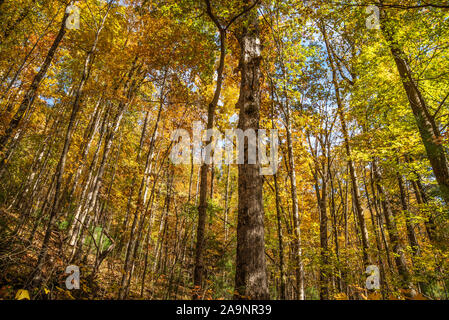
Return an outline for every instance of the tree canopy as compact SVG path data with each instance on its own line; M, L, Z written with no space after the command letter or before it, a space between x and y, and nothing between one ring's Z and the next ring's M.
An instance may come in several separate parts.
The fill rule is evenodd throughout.
M449 6L444 0L78 0L0 0L0 299L269 299L310 300L449 299ZM197 135L195 125L224 134L226 130L267 131L267 154L275 154L273 130L278 132L277 164L270 174L262 174L260 153L254 163L249 162L251 141L242 139L245 163L213 162L214 156L223 140ZM183 156L172 133L184 129L191 139L185 164L173 163L172 154ZM76 291L65 286L67 266L79 267L80 285ZM204 155L210 141L211 162ZM238 158L236 147L231 156Z

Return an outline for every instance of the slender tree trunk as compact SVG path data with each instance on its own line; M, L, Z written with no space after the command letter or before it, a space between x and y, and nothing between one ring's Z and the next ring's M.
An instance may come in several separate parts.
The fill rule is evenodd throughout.
M328 173L329 173L330 190L331 200L331 208L330 206L331 218L332 228L334 236L334 241L336 261L337 265L336 268L337 284L337 288L338 292L342 292L344 283L343 274L341 270L340 251L340 247L338 239L339 234L337 218L337 210L335 202L334 176L333 172L329 169ZM329 168L331 163L328 163Z
M365 174L363 178L364 185L368 208L370 213L371 218L372 226L375 236L377 249L378 261L378 265L380 269L380 278L381 292L384 299L386 298L386 291L387 287L385 270L384 265L382 258L382 245L379 233L377 220L374 212L373 211L372 205L366 181ZM377 214L377 208L376 210L376 216Z
M305 300L304 281L304 268L302 260L301 232L300 227L300 222L298 202L297 193L296 170L294 157L293 152L293 143L291 135L291 123L289 106L287 104L286 108L287 120L286 118L287 126L286 130L287 136L287 146L289 166L287 168L289 169L290 187L290 191L292 202L292 208L294 232L294 241L295 245L294 248L295 252L296 272L296 285L298 297L299 300Z
M195 300L200 298L199 294L202 290L204 278L204 270L205 268L203 258L206 221L207 199L207 178L210 159L205 159L204 163L201 166L200 195L198 210L198 217L197 234L195 254L195 263L193 275L193 283L194 287L192 297ZM212 12L210 1L206 0L207 12L208 16L215 24L218 29L220 36L220 55L219 64L217 70L217 82L213 99L209 104L208 111L207 130L213 129L214 123L215 110L220 96L222 86L224 65L226 50L226 29L222 27ZM213 173L211 176L211 195L212 197L213 185ZM212 137L210 143L212 145Z
M284 255L283 238L281 216L281 207L278 181L277 174L273 175L276 206L276 213L277 231L278 239L279 261L280 283L280 294L279 298L282 300L286 300L286 280L284 260ZM272 80L271 81L271 97L272 101L271 116L271 120L272 130L276 129L274 118L275 111L274 108L275 96L274 92L275 88Z
M230 180L231 170L231 166L232 165L228 164L227 169L227 174L225 190L225 200L224 219L224 226L225 242L229 241L228 240L228 221L229 201L229 196Z
M64 14L59 31L55 38L39 71L35 76L18 109L6 128L5 132L0 135L0 152L4 150L7 144L12 136L18 137L20 135L14 133L21 123L24 116L27 111L32 105L34 101L41 83L46 74L48 69L63 38L66 32L65 24L69 15L64 12ZM2 157L0 164L0 170L5 164L5 157Z
M36 0L32 0L32 3L21 11L18 17L11 23L9 23L3 31L3 36L0 42L0 44L4 42L15 29L18 25L19 25L26 19L30 12L33 5L35 4ZM0 5L2 4L4 0L0 1Z
M365 219L362 207L361 207L359 191L357 183L356 175L353 161L352 160L351 150L349 142L349 136L345 119L343 102L340 96L340 92L337 77L337 73L333 57L333 51L327 36L327 33L324 24L320 21L320 26L325 42L328 55L329 64L330 64L332 72L332 81L335 91L337 103L337 112L339 116L344 140L344 144L347 158L351 182L353 199L354 204L359 226L362 245L363 260L365 268L370 264L368 252L369 248L369 242Z
M145 196L149 179L152 171L152 158L154 150L155 142L164 103L163 102L163 94L161 94L160 104L156 121L155 122L151 138L150 145L147 155L144 171L141 181L138 194L137 205L135 210L133 222L131 228L129 239L126 249L125 261L124 266L124 271L121 282L121 286L119 292L119 299L123 299L126 298L129 288L129 284L131 280L132 274L135 247L138 246L139 237L144 221L145 214L143 208L145 208L146 202ZM137 229L140 230L136 236Z
M405 217L405 221L407 230L407 235L413 255L415 256L419 254L420 248L416 236L414 228L413 223L411 219L409 208L407 203L404 184L403 179L398 171L397 176L398 184L400 192L400 197L402 209L404 213Z
M101 115L103 108L99 107L102 102L102 96L97 101L93 111L94 115L84 134L84 141L83 146L79 155L78 154L78 159L79 165L75 173L73 180L73 184L69 193L68 198L70 200L77 188L80 176L86 165L86 159L90 150L91 145L94 139L96 131L98 130L100 123Z
M141 290L140 294L142 298L145 289L145 286L146 274L148 266L149 248L150 244L152 244L151 234L151 230L153 225L154 216L153 212L154 208L153 209L154 200L159 193L159 189L160 187L158 185L158 190L156 191L156 195L151 198L149 203L151 204L150 211L150 219L149 224L147 228L146 242L145 249L144 268L142 274L141 286Z
M409 271L406 263L404 251L400 242L397 226L396 219L391 208L388 196L384 190L380 183L381 179L380 172L375 160L374 159L373 163L373 170L374 176L376 183L377 190L381 199L382 206L388 234L395 254L394 260L401 280L401 284L405 289L410 290L410 295L414 295L415 293L411 283Z
M47 26L36 41L35 42L33 46L27 53L23 59L22 62L17 69L7 87L3 93L0 99L1 100L3 100L6 96L16 81L18 77L24 68L29 58L34 51L41 39L46 35L48 30L51 26L56 18L58 14L58 13L53 16L53 17ZM12 63L11 68L5 77L3 77L2 82L4 82L7 78L7 77L14 66Z
M189 186L188 199L188 203L190 203L191 199L192 185L193 181L194 167L193 156L193 152L191 152L190 157L191 162L191 166L189 180Z
M422 207L423 205L427 204L428 200L427 196L425 192L421 183L421 177L415 170L414 173L417 178L411 180L412 185L417 203ZM435 242L436 232L436 227L433 216L432 212L428 212L426 218L424 222L426 231L429 239L431 242ZM412 162L410 158L406 157L406 161L409 163Z

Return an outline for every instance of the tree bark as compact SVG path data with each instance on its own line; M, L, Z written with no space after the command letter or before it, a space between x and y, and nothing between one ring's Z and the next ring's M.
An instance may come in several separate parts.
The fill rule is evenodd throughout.
M260 164L257 160L255 164L248 164L248 141L244 142L244 155L245 163L238 165L239 176L238 181L238 215L235 289L234 299L269 299L265 253L264 224L264 213L262 192L263 188L263 179L259 174ZM241 32L237 38L240 45L240 63L241 81L238 105L240 109L238 128L244 131L248 129L258 130L260 114L260 80L261 74L260 65L262 57L260 44L259 27L257 21L258 16L255 12L248 16L247 25L242 27Z

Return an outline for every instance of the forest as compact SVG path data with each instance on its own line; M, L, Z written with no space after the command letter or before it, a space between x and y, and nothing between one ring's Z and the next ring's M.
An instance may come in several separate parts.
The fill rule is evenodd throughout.
M0 0L0 300L431 300L448 300L449 290L449 3L443 0ZM218 156L226 145L226 159ZM226 140L227 132L238 132Z

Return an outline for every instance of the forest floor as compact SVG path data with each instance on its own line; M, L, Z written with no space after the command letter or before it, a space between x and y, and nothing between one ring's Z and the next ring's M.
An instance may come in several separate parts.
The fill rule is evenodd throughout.
M80 264L80 290L66 290L65 279L70 275L65 273L65 269L69 265L62 245L63 241L62 234L56 230L52 233L46 267L42 272L45 276L40 287L30 288L29 295L33 299L114 299L118 290L119 281L121 277L120 260L109 257L103 262L94 278L90 277L90 271L95 259L94 251ZM8 300L16 298L18 291L26 287L29 274L33 271L44 234L38 229L31 244L28 239L31 229L28 224L18 235L12 235L15 231L9 226L16 226L18 222L18 215L3 208L0 213L0 299ZM149 298L148 291L140 298L140 291L131 285L129 299L142 299Z
M37 229L32 243L28 240L33 226L28 223L17 235L13 235L15 226L19 223L19 214L11 212L4 208L0 208L0 300L20 299L21 290L27 288L30 299L51 300L109 300L117 298L122 276L122 260L118 257L114 256L114 252L104 260L96 274L92 278L92 271L95 259L95 252L93 251L83 258L79 265L80 271L80 290L68 290L65 283L68 276L65 271L69 264L67 250L64 246L63 232L54 229L51 237L46 266L42 272L45 276L42 280L42 284L37 287L30 287L28 278L37 263L37 258L44 235L42 230ZM177 283L178 288L174 294L167 295L170 290L166 291L170 281L162 274L153 279L147 277L145 290L142 296L140 295L141 285L141 280L132 279L128 299L136 300L149 299L190 299L190 290L185 284ZM360 297L364 300L377 300L382 299L379 293ZM431 298L419 294L411 300L427 300ZM346 301L347 297L343 294L339 294L334 299ZM399 300L393 294L388 300ZM356 290L365 291L357 286ZM408 299L405 294L403 299Z

